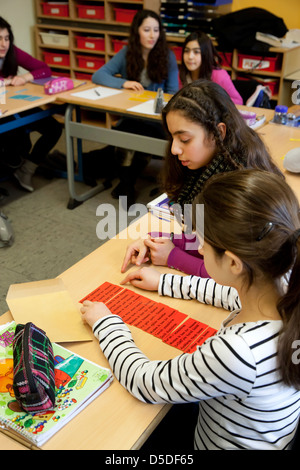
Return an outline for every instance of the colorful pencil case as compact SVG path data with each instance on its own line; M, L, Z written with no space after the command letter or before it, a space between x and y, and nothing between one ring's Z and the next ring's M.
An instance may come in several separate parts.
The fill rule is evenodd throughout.
M26 325L18 324L16 327L13 343L13 353L14 367L13 388L16 400L24 411L31 412L52 409L55 405L55 386L54 359L52 345L44 331L40 329L32 323L26 323Z
M51 80L45 83L44 88L44 92L49 95L54 94L72 89L74 88L74 85L73 80L67 77L59 77Z

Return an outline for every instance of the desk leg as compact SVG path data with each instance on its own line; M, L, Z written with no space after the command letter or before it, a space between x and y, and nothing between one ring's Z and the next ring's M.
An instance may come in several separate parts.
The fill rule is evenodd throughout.
M68 105L65 115L65 127L66 143L67 163L68 179L70 198L68 206L69 210L75 208L85 200L93 196L103 190L108 188L103 183L79 195L75 192L74 154L73 138L87 140L109 145L114 145L121 148L142 152L149 152L149 148L152 155L164 156L167 149L167 141L141 135L103 128L78 122L72 122L72 117L73 105Z
M67 207L69 209L73 209L80 205L87 199L93 196L99 192L105 189L105 185L100 184L94 188L80 195L76 193L75 186L74 158L74 146L73 137L70 131L70 124L72 120L73 106L68 104L65 114L65 128L66 148L67 170L67 174L69 190L70 198Z

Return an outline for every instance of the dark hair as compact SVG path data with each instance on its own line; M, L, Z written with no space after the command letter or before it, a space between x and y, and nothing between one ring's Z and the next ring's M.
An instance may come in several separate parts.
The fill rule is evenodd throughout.
M14 37L11 26L10 25L4 18L0 17L0 30L4 29L8 29L10 45L6 55L3 62L3 66L1 72L1 73L3 77L7 77L11 75L14 76L18 73L17 72L18 67L14 48Z
M147 65L147 72L150 80L156 83L160 83L167 78L168 74L169 50L166 39L165 32L162 26L161 20L158 14L153 11L144 9L137 12L131 25L129 38L128 49L126 58L127 64L127 76L129 80L140 81L140 76L145 64L142 56L142 52L138 30L145 19L149 17L153 18L158 22L160 34L157 42L149 54Z
M204 204L204 238L214 249L217 255L221 256L225 250L231 251L243 261L246 281L249 287L255 281L260 282L262 278L276 283L281 296L277 305L278 311L283 321L283 326L278 347L278 359L281 372L284 383L300 388L300 375L299 366L292 360L293 350L293 342L300 339L300 290L299 286L300 274L300 222L299 203L297 198L287 183L277 175L260 170L241 170L237 172L224 173L211 178L206 184L201 194L196 197L194 204ZM291 270L290 276L287 280L287 290L282 289L282 281L284 276L288 275Z
M186 47L189 42L193 41L197 41L200 47L201 53L201 63L198 78L202 78L210 80L212 73L213 69L219 68L219 67L222 62L222 60L212 42L210 38L203 32L193 32L185 39L182 50L182 57L180 69L180 79L183 85L187 83L187 77L190 73L187 68L184 62L184 52Z
M216 143L216 154L222 155L224 159L235 169L244 168L257 168L273 172L282 175L280 171L272 160L270 155L259 135L249 127L225 90L217 84L208 80L200 79L185 86L174 95L162 111L162 117L170 142L164 164L162 178L163 188L171 199L175 201L182 187L187 170L171 153L171 147L172 137L168 130L166 118L169 112L173 111L180 112L187 120L197 124L203 128L208 136L212 136ZM226 124L226 134L223 140L217 125L221 122Z

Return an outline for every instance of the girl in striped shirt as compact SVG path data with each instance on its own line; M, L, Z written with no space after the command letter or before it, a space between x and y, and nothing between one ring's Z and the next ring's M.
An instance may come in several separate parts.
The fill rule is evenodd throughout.
M151 361L136 346L129 330L120 317L111 314L104 304L85 301L81 310L84 319L91 327L117 379L134 396L147 403L199 403L199 414L194 436L194 449L240 449L273 450L290 448L298 425L300 406L299 340L300 336L300 234L299 203L293 192L281 177L261 170L240 170L219 175L209 180L195 202L204 205L205 210L202 254L211 279L158 273L155 269L146 267L128 274L123 281L147 290L158 290L159 294L188 299L194 299L231 311L215 336L208 339L191 354L184 353L173 359L161 361Z

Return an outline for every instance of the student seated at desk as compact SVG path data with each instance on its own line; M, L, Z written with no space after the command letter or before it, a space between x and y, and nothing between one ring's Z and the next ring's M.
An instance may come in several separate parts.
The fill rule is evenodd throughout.
M139 91L147 90L156 91L161 87L165 93L173 94L179 89L177 61L174 54L168 47L164 30L159 15L152 10L141 10L136 13L131 26L128 46L123 47L110 61L93 74L92 81L97 84L115 88L121 88ZM127 195L129 207L134 201L135 197L134 185L137 178L148 162L147 155L139 152L127 151L121 164L120 173L120 182L112 192L113 197L117 198L121 195ZM132 132L147 136L165 139L166 135L160 123L152 123L137 119L122 118L118 123L116 128L125 132Z
M11 162L6 162L13 168L17 168L14 175L21 186L28 191L33 191L32 181L32 177L39 164L41 164L60 138L62 131L61 125L53 117L49 117L28 125L27 129L21 128L13 130L1 135L1 145L6 148L6 153L10 152L11 156ZM46 78L51 76L51 70L45 63L34 58L14 45L14 36L11 27L7 21L0 17L0 82L6 86L21 86L35 79L42 78ZM29 132L39 132L41 136L32 148ZM36 109L23 112L22 116L28 115L41 110L37 107ZM18 75L18 67L24 68L28 72ZM7 122L16 118L10 117L8 118L2 118L1 123ZM24 163L20 157L26 158Z
M199 403L199 414L194 436L194 449L225 450L284 450L291 445L298 425L300 412L300 376L298 363L300 328L300 233L299 202L290 187L280 176L259 170L240 170L238 175L232 172L216 176L208 182L195 203L204 205L204 232L199 234L204 240L202 251L210 279L159 273L154 269L145 267L129 274L121 283L129 282L134 286L149 290L158 290L158 294L187 299L196 299L201 302L223 308L231 312L215 336L209 338L191 354L184 353L171 360L149 360L135 344L130 331L120 317L112 314L104 304L84 301L81 311L84 319L91 327L117 379L133 396L146 403ZM161 448L164 449L164 436L161 436ZM288 276L286 284L281 282L284 276ZM171 436L178 430L168 429Z
M162 176L163 192L167 193L171 203L179 205L184 216L184 206L192 203L194 198L202 191L207 181L213 176L220 173L246 168L257 168L281 174L280 170L274 164L268 151L259 135L248 126L225 90L219 85L209 80L201 79L189 84L177 92L163 109L162 116L164 125L168 132L169 140L169 149L165 158ZM185 234L170 239L170 234L164 234L163 238L158 238L156 234L151 234L155 239L136 240L127 249L121 269L123 273L130 262L139 265L151 258L152 264L172 267L188 274L207 276L203 260L195 249L188 249L193 245L191 237L186 239Z
M243 100L234 85L227 71L221 67L221 59L210 38L204 32L193 32L186 38L182 48L182 63L180 67L180 79L182 84L185 85L201 78L211 80L225 89L235 104L241 105L243 104Z

